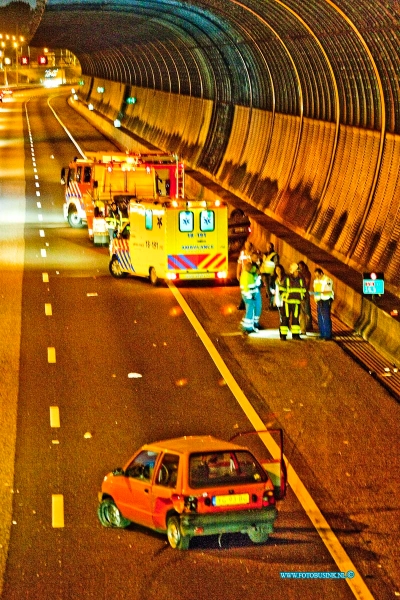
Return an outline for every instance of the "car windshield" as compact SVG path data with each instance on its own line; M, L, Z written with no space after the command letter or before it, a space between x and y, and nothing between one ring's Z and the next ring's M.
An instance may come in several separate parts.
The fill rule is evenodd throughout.
M218 485L225 485L253 483L267 480L267 474L249 451L219 451L221 452L199 453L190 455L189 472L189 479L190 487L197 488L212 487Z

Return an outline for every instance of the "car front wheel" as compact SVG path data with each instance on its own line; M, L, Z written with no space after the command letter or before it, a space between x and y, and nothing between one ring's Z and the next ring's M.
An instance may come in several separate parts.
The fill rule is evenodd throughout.
M71 207L68 213L68 221L69 225L73 228L82 228L83 224L82 220L79 216L77 211L76 208L71 206Z
M269 533L264 530L265 529L259 528L252 528L247 531L249 537L252 542L258 544L263 543L267 541L269 537Z
M187 550L189 547L190 538L182 534L180 525L179 518L175 516L173 516L168 519L167 528L167 533L168 541L170 545L173 549L183 550Z
M101 523L104 527L121 528L126 528L131 522L122 515L118 508L115 504L112 498L106 498L99 504L98 509L98 517Z

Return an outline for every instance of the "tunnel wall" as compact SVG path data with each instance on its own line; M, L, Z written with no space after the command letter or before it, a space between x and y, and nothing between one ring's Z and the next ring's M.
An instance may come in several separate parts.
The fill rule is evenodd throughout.
M176 152L185 162L241 198L358 271L385 270L387 287L400 297L399 199L400 125L400 0L225 0L126 0L122 2L43 0L32 27L32 45L67 48L79 58L83 75L78 94L83 101L92 102L98 113L121 122L121 126L168 152ZM127 102L133 96L138 100L134 105Z
M79 97L86 102L92 102L98 112L112 120L118 117L126 129L167 151L178 153L191 167L202 172L253 206L283 223L358 270L384 270L387 284L395 293L400 291L400 251L398 244L400 221L400 188L397 184L400 162L400 135L385 133L382 152L380 131L321 121L240 106L235 106L228 126L214 133L224 151L217 167L203 152L213 124L215 105L210 100L178 95L136 87L125 88L119 83L84 77L85 85L79 88ZM127 96L136 97L135 105L124 102ZM104 88L104 93L98 93L96 88Z

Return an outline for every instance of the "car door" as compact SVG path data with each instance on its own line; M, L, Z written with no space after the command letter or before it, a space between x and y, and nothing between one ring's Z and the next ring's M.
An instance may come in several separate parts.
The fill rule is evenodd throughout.
M154 484L152 489L153 503L152 514L153 512L153 526L157 529L166 529L166 514L173 503L172 497L177 495L181 485L180 464L180 459L179 455L169 452L165 452L158 463L155 473Z
M156 463L159 456L157 452L146 450L142 450L132 461L125 470L124 474L118 481L118 488L114 497L114 500L124 516L128 519L136 523L149 527L153 527L152 516L152 485Z

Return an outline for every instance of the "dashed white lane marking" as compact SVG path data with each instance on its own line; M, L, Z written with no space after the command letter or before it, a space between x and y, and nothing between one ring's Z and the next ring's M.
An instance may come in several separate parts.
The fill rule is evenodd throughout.
M51 303L45 303L45 315L48 316L52 316L52 307Z
M54 347L48 347L48 363L56 363L56 351Z
M38 219L39 221L43 221L43 216L40 214L38 214Z
M49 278L48 273L42 273L42 281L46 283L50 282L49 281Z
M45 231L42 229L40 229L39 232L40 237L45 237Z
M38 209L42 208L41 203L39 200L37 203L37 208L40 208Z
M60 420L59 407L57 406L50 406L50 424L51 428L59 428L60 426Z
M46 249L41 249L41 254L42 258L45 258L47 255Z
M355 597L361 600L375 600L359 573L322 514L306 488L285 456L288 471L288 482L332 557L340 571L346 573L353 572L354 578L347 577L346 581ZM168 283L169 288L198 335L234 396L256 431L261 432L267 428L241 389L213 344L191 309L179 291L172 283ZM260 438L273 456L278 456L278 447L271 435L260 433Z
M61 494L52 494L52 528L64 528L64 496Z

